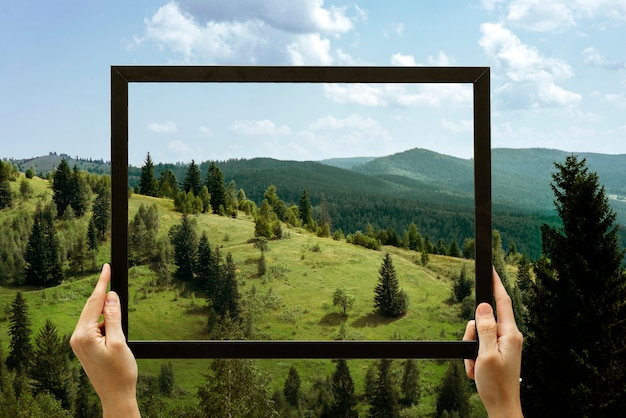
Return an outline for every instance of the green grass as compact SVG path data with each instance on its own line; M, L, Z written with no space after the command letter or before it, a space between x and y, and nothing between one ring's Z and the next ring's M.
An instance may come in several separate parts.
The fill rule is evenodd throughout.
M273 308L265 310L255 318L254 328L257 338L277 340L329 340L338 334L341 321L346 320L349 336L363 340L415 339L424 340L457 340L461 338L465 321L459 320L459 307L451 302L451 276L458 273L464 265L473 272L473 263L468 260L432 255L426 267L418 265L419 253L391 247L373 251L328 238L320 238L298 228L284 228L286 239L270 242L270 250L265 253L268 273L258 278L256 264L261 252L247 241L253 236L254 222L248 218L235 219L211 215L194 216L198 230L207 232L212 248L220 244L224 255L231 251L238 269L239 288L244 311L254 287L258 299L272 295ZM140 266L129 270L129 326L131 339L206 339L207 305L203 295L187 292L180 284L157 288L146 285L157 276L148 267ZM0 343L4 352L8 352L8 319L6 313L17 291L21 289L27 301L34 334L40 329L47 318L53 320L62 336L72 332L84 303L97 279L98 273L94 272L82 277L71 278L61 285L51 289L0 287ZM408 294L410 303L407 315L394 321L374 313L373 302L374 289L385 250L391 253L401 288ZM297 368L306 392L314 379L331 374L335 367L329 360L263 360L258 363L269 376L273 389L281 389L291 364ZM172 360L182 402L194 402L195 392L210 364L210 360ZM436 388L447 364L441 361L420 361L424 404L417 408L420 416L433 412ZM180 214L174 211L172 200L133 195L129 198L129 220L141 205L156 204L160 215L159 236L165 236L171 226L179 222ZM332 306L332 294L337 287L344 287L356 297L356 303L344 319L340 307ZM35 197L16 206L33 211L40 196L52 197L47 181L32 179ZM362 393L365 373L371 361L354 360L349 362L357 392ZM139 360L140 373L157 374L163 361L157 360ZM101 263L108 259L111 250L103 244L99 256ZM7 211L0 211L0 222L8 215Z

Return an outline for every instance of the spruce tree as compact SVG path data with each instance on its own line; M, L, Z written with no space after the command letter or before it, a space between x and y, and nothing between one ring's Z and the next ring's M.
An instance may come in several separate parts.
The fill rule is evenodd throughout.
M37 334L35 338L35 346L29 375L33 382L33 394L36 395L42 393L48 392L57 398L65 409L69 409L71 405L71 378L69 366L65 348L59 338L56 326L48 319L41 330Z
M62 267L61 265L59 243L54 225L53 214L51 210L44 210L38 209L35 215L31 232L24 257L26 263L25 274L25 279L27 284L37 286L52 286L60 284L63 278Z
M396 383L393 379L391 370L392 360L386 359L381 359L378 363L378 374L372 399L370 401L370 407L368 411L368 417L393 418L400 417L399 413L400 409L398 401L398 396L396 388Z
M464 264L458 276L454 277L453 290L454 296L457 302L461 302L472 293L473 281L472 279L468 277L467 269Z
M72 200L72 173L66 159L62 159L53 174L53 180L52 184L53 192L53 200L56 205L58 216L61 217Z
M141 167L141 171L139 183L139 193L143 195L150 196L158 196L158 183L154 175L154 165L151 158L149 151L143 166Z
M588 171L585 160L573 155L567 157L563 164L556 163L552 186L555 197L555 208L563 224L558 227L542 226L543 257L535 264L536 280L529 303L528 335L525 341L522 369L522 399L525 413L530 416L622 416L626 408L626 306L626 283L622 264L624 253L618 242L618 228L615 212L610 208L608 199L596 173Z
M198 243L196 271L197 278L203 286L208 298L210 299L215 291L214 287L215 277L212 267L212 252L207 234L203 231Z
M285 381L283 388L283 392L287 401L293 406L298 406L301 394L301 380L299 375L297 371L294 366L291 366L289 370L288 375Z
M303 226L310 229L314 228L315 224L313 217L313 212L310 200L307 191L303 189L303 192L299 201L298 207L299 211L299 218L301 221Z
M169 235L171 241L174 248L174 258L177 268L175 275L182 280L189 281L193 280L196 261L197 245L196 231L188 215L183 213L181 223L170 228Z
M213 212L222 215L223 211L227 210L226 195L226 190L224 184L224 176L222 172L215 162L211 162L207 170L206 183L207 188L210 195L210 204Z
M404 362L404 367L401 385L401 392L403 396L403 402L408 405L418 404L417 403L421 395L419 381L419 371L416 363L413 359L409 359Z
M382 264L379 270L379 282L375 288L374 306L379 310L382 315L390 317L399 317L407 313L408 305L408 299L406 293L400 289L394 266L390 254L386 253Z
M199 169L194 160L192 160L189 166L185 177L183 181L183 188L185 193L192 192L196 197L200 194L202 186L201 181L201 174Z
M11 206L13 201L13 196L10 184L11 173L10 175L11 168L9 163L0 160L0 210Z
M32 356L32 348L30 338L32 332L30 328L31 322L28 313L28 307L22 293L18 291L11 307L9 319L10 323L9 332L10 337L9 354L6 360L6 365L9 370L16 371L17 374L24 373L28 370L29 363Z
M177 195L179 190L178 181L172 170L168 170L160 172L158 183L159 189L159 195L163 197L172 198L172 199Z
M99 236L99 239L103 241L105 240L111 225L111 195L109 189L105 189L95 199L93 207L93 221Z
M341 359L336 361L336 367L331 380L333 397L333 401L330 407L322 415L322 417L327 417L358 418L357 403L357 398L355 394L355 388L346 359Z
M71 174L69 189L70 201L69 203L77 217L82 217L87 212L90 201L90 187L85 179L81 174L76 165L75 165Z
M223 317L227 314L233 319L239 319L241 309L239 305L240 295L238 289L236 274L236 267L231 253L227 253L224 265L220 268L220 275L217 286L216 297L213 301L213 306L219 316Z
M469 382L465 373L464 366L461 361L450 361L448 368L439 387L436 402L436 410L438 416L442 416L446 410L449 415L455 412L461 417L466 417L470 416L470 406L469 402L470 394Z

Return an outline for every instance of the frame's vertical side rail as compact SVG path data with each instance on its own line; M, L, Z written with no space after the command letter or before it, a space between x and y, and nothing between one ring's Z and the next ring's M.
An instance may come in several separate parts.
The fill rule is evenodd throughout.
M118 293L122 306L122 325L124 333L128 339L128 204L128 81L119 73L115 67L111 67L111 206L111 267L112 271L111 288Z
M476 305L485 302L491 303L493 290L491 277L492 273L492 229L491 170L491 142L490 107L490 72L488 68L474 83L474 126L475 186L475 257L476 291Z

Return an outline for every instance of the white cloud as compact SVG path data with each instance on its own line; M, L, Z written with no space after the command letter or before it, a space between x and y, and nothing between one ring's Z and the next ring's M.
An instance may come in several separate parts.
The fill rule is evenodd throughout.
M531 0L517 0L511 2L506 20L509 24L529 30L544 32L549 31L558 32L563 31L576 26L573 12L569 6L557 1Z
M499 103L504 104L508 107L535 107L545 105L569 106L578 103L583 98L580 94L566 90L555 83L571 78L574 74L572 68L565 60L545 56L534 47L525 44L510 30L497 23L482 23L481 28L482 36L478 42L487 55L491 57L505 74L505 78L495 89Z
M610 94L605 94L604 99L604 100L612 105L621 108L625 108L626 110L626 96L625 94L621 94L609 93Z
M176 140L168 143L167 147L168 149L177 153L181 153L185 154L190 152L190 149L188 145L181 140Z
M384 84L380 85L358 84L324 84L325 96L339 104L354 103L367 106L387 107L391 106L408 107L438 107L444 104L455 105L471 103L473 99L472 89L468 85L450 84L428 84L416 86L410 86L399 84Z
M621 24L626 20L626 0L513 0L509 1L499 0L483 0L482 5L485 10L492 12L502 3L507 12L504 22L510 26L538 32L562 32L579 27L583 22L603 28L608 25Z
M277 126L271 121L266 119L264 120L237 120L232 123L230 127L231 131L238 135L245 136L259 135L278 136L282 136L290 134L291 130L287 125Z
M391 64L395 66L417 66L417 63L415 61L414 57L411 55L406 55L399 53L397 53L392 55L391 60Z
M141 36L136 36L131 47L140 47L150 43L156 45L160 50L177 54L184 63L223 64L262 64L329 65L333 63L330 41L324 34L339 36L353 29L355 21L365 18L364 11L355 7L355 17L348 16L348 7L323 6L323 0L304 0L300 1L280 0L255 1L251 0L209 1L187 0L178 2L171 1L158 9L151 17L145 19L145 33Z
M440 50L437 56L438 57L428 56L427 61L428 64L432 66L454 66L456 61L452 58L448 56L443 52L441 51Z
M582 54L584 63L589 65L602 67L603 68L613 70L617 70L626 69L626 62L620 62L608 59L593 47L588 47L583 50Z
M457 122L451 121L445 118L441 118L440 121L443 128L448 131L454 134L464 133L473 131L473 127L474 125L473 120L460 120Z
M147 129L156 133L174 133L178 131L177 127L175 123L171 121L167 121L162 123L154 122L150 122L145 125Z
M330 53L330 40L321 38L319 34L315 33L316 34L307 34L297 35L294 39L292 43L287 46L287 50L290 63L293 65L303 65L307 64L314 65L332 65L333 59Z

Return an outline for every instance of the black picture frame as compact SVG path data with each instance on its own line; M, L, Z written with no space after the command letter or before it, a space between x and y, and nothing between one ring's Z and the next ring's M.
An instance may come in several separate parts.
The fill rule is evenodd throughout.
M414 83L468 83L473 85L474 197L475 205L475 246L476 304L492 301L492 268L491 239L492 233L491 166L490 89L490 67L384 67L238 66L111 66L111 162L112 184L112 224L111 257L112 273L111 288L119 294L122 303L123 329L128 339L128 83ZM128 344L136 358L250 358L261 359L278 358L329 359L422 358L443 359L476 357L479 341L282 341L260 340L224 341L202 340L185 341L165 340L129 340Z

